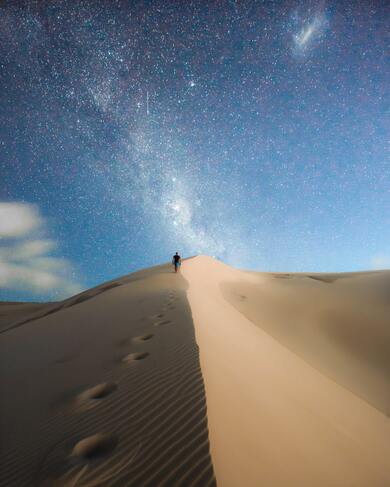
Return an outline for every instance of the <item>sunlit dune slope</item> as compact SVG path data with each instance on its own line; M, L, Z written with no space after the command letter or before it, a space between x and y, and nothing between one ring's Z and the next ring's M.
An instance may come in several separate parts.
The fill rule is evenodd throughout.
M250 321L257 325L314 367L389 415L390 407L390 272L383 272L336 274L279 274L251 273L238 283L226 282L221 283L221 291L225 298Z
M211 451L218 484L225 486L319 487L356 486L385 487L390 485L390 428L389 419L390 310L388 304L389 272L346 274L276 274L245 272L234 269L208 257L197 257L183 266L183 273L189 284L188 296L193 315L206 391Z

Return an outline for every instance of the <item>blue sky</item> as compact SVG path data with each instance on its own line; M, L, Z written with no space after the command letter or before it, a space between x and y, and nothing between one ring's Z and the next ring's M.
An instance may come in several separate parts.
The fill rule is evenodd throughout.
M184 256L202 253L215 256L234 266L266 271L346 271L390 267L390 166L386 141L389 124L386 49L386 27L389 16L384 2L255 2L187 2L178 9L175 2L84 2L79 5L61 0L51 4L15 1L0 6L0 177L0 300L34 300L57 299L134 270L169 260L176 249Z

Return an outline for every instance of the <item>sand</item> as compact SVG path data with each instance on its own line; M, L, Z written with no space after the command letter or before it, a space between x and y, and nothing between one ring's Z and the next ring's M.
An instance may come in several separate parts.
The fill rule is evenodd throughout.
M39 313L42 314L46 312L54 306L56 306L55 304L39 303L31 303L9 302L0 302L0 332L4 330L9 328L10 324L15 323L22 321L28 317Z
M318 487L390 487L390 384L390 308L389 304L390 272L331 274L276 274L239 271L209 257L202 256L184 261L181 274L174 274L170 265L156 266L107 283L58 303L0 303L0 433L0 486L127 486Z
M183 266L183 274L189 283L188 295L193 316L206 392L211 454L218 484L223 486L318 487L359 486L363 487L390 486L390 478L389 369L390 351L389 342L390 312L386 299L389 289L389 273L363 273L351 275L278 275L238 271L208 257L197 257Z
M173 275L171 266L165 265L138 272L95 288L62 302L38 306L13 304L8 321L3 319L3 331L0 335L1 357L0 386L1 392L0 413L1 449L0 486L160 486L184 485L193 486L216 485L209 450L205 395L193 325L186 295L187 282L179 275Z

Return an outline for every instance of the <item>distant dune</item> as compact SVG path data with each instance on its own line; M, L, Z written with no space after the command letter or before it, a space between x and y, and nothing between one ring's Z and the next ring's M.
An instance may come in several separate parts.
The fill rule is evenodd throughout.
M35 314L41 314L45 311L51 308L54 304L44 303L34 303L4 302L0 302L0 332L3 330L8 329L11 323L17 323L24 320L25 318Z
M0 486L151 486L315 487L390 487L390 426L390 271L338 274L276 274L238 271L207 256L184 260L181 274L175 275L167 264L125 276L58 303L0 303L0 434Z

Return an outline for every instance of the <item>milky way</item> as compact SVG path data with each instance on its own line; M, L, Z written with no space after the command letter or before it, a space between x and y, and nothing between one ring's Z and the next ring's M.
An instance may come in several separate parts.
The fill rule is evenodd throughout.
M315 42L319 40L325 32L327 24L327 19L324 12L316 12L314 16L309 16L309 20L307 22L303 22L302 19L297 19L299 23L303 24L300 31L299 31L293 35L294 47L294 51L301 54L306 52L313 44Z
M167 260L176 249L186 256L199 253L211 254L234 265L266 270L348 270L368 268L379 255L387 262L389 249L390 171L385 145L388 116L386 110L388 69L385 56L386 23L389 17L384 2L266 2L232 1L148 2L101 1L9 2L0 6L1 124L1 201L35 204L58 243L57 256L73 263L76 279L88 286L144 266ZM24 292L0 289L3 298L29 298Z

